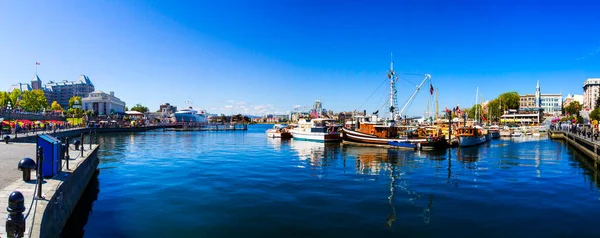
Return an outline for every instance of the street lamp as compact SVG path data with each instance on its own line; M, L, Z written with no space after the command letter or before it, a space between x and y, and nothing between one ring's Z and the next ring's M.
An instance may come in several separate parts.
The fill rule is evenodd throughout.
M11 133L11 129L12 129L10 125L10 120L12 107L11 102L12 101L8 101L7 104L8 117L9 133L8 131L9 135Z

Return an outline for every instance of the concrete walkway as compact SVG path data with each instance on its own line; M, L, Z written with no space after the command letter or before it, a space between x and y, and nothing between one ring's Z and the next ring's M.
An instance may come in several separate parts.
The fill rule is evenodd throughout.
M0 237L7 237L5 223L7 216L8 196L14 191L18 191L22 193L25 199L25 204L26 210L23 215L30 213L26 220L26 226L25 237L30 237L30 233L34 224L34 220L39 222L43 213L43 209L36 209L47 202L53 195L53 191L63 182L64 178L56 178L44 179L42 187L42 194L47 200L37 200L33 199L36 186L36 173L32 170L31 177L32 180L26 182L22 180L22 172L17 169L19 160L25 157L29 157L35 160L35 143L17 143L3 144L0 145L0 187L2 188L0 192ZM97 148L97 145L93 145L91 150L87 143L84 147L84 156L82 157L80 151L69 150L70 159L69 164L70 170L67 170L63 160L63 171L69 172L73 170L91 153ZM67 177L70 173L61 173Z
M22 172L18 170L18 164L21 159L28 157L34 160L36 159L35 144L29 143L13 143L5 144L3 141L0 145L0 189L9 185L9 184L22 177Z

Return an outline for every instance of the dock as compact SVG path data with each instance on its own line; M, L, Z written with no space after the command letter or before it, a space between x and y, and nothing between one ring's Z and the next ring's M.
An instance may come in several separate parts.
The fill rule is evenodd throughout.
M96 171L99 160L97 156L98 144L83 144L78 151L72 150L74 146L70 145L68 167L64 159L62 163L62 171L50 178L44 178L41 188L42 198L37 198L37 191L36 170L30 172L31 180L23 181L23 173L17 169L18 162L25 157L36 159L36 143L15 143L11 142L8 144L0 144L0 185L0 216L5 219L0 224L0 237L7 237L6 225L8 198L13 191L20 191L24 197L25 210L22 214L25 218L25 228L24 237L58 237L80 198L88 183ZM83 155L81 149L83 147Z
M241 131L246 131L248 128L248 124L230 123L221 124L213 123L207 123L209 124L201 123L202 124L194 123L182 123L176 124L165 128L166 131Z
M585 131L581 131L555 130L549 130L548 134L551 139L558 140L564 140L570 145L574 147L581 152L591 159L594 163L597 168L597 162L600 162L600 137L597 137L590 133L589 134Z

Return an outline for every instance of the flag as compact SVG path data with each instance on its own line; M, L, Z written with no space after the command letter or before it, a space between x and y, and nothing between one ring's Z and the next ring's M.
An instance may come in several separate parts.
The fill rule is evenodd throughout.
M450 113L450 111L446 106L445 109L446 113Z
M431 83L430 86L430 94L432 95L434 91L434 89Z
M36 62L36 65L40 65L40 62Z

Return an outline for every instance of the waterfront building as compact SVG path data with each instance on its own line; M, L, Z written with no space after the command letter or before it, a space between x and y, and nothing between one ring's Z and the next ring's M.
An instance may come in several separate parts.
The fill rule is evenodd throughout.
M262 120L263 122L272 123L276 123L285 122L289 121L289 115L274 115L271 114L263 116Z
M596 106L596 99L597 99L599 95L600 85L600 78L589 78L584 82L583 91L584 91L583 98L583 109L586 110L592 110L597 107Z
M11 85L11 86L8 92L10 93L16 89L18 89L22 92L27 91L31 91L32 89L30 85L26 83L19 83Z
M38 89L43 90L45 96L49 105L54 101L57 101L63 108L67 109L69 99L74 96L87 97L89 93L95 91L94 86L91 82L88 76L82 75L75 81L65 81L57 82L51 81L43 86L41 78L36 74L31 81L31 83L18 83L11 86L9 92L17 88L22 91L29 91Z
M55 95L55 100L62 106L66 109L68 106L69 99L74 96L80 96L81 98L88 97L88 93L94 92L95 88L88 76L82 74L76 81L65 81L57 82L51 81L45 85L46 89L53 92L56 96Z
M539 124L542 120L543 122L543 111L541 110L534 110L529 112L531 113L526 113L523 111L518 113L514 112L510 112L510 110L509 109L509 113L502 115L500 121L502 123L509 123L530 124L534 124L532 123Z
M565 98L562 104L563 106L563 108L568 106L571 102L576 101L583 105L584 99L583 100L583 95L579 95L575 94L572 95L568 94Z
M536 111L543 110L543 113L549 115L561 115L562 99L562 94L543 94L541 93L539 81L538 80L535 94L530 94L520 95L520 104L519 109L523 111Z
M170 115L176 112L177 111L177 107L169 104L170 103L166 103L159 106L159 112L164 115Z
M124 113L125 109L126 103L122 101L118 98L114 96L114 92L111 91L109 95L101 91L95 91L89 94L89 96L82 98L83 110L85 111L89 110L93 111L97 115L108 115L118 113Z

